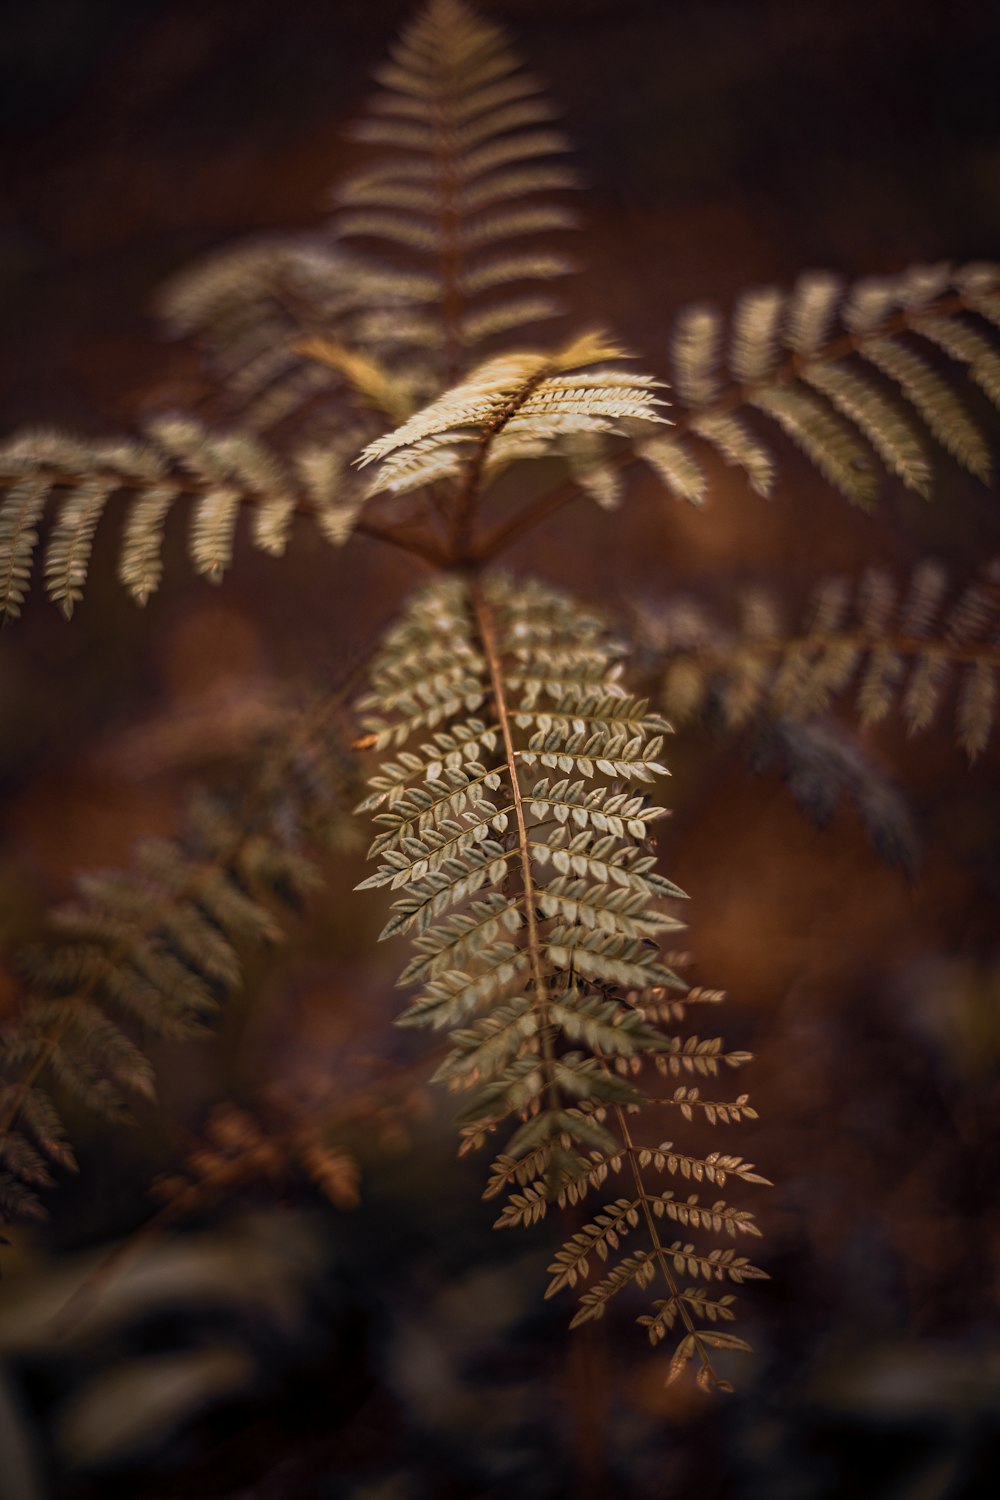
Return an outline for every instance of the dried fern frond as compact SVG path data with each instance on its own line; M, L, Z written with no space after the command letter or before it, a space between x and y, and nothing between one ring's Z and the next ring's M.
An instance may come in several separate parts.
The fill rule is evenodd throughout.
M483 341L553 315L559 306L548 296L524 287L565 274L572 265L563 255L533 247L536 236L573 227L575 219L569 208L549 195L575 186L575 176L562 160L570 143L550 125L554 113L537 82L512 53L502 32L459 0L431 0L405 29L375 77L381 86L353 134L376 149L371 164L341 183L335 193L334 231L341 237L387 245L400 265L412 265L434 282L423 309L423 338L430 311L445 378L454 378Z
M636 1076L645 1059L665 1077L713 1076L747 1061L747 1053L725 1053L718 1038L679 1038L658 1023L676 1014L687 988L659 951L659 940L683 924L661 904L683 894L655 870L649 830L661 812L643 793L665 769L659 760L666 724L620 684L621 649L601 623L571 600L540 585L492 577L480 585L450 579L420 594L382 644L362 707L367 744L387 754L361 810L373 812L379 831L371 850L380 867L362 886L397 892L383 938L410 931L416 952L398 982L421 987L400 1024L449 1030L451 1046L435 1077L469 1096L460 1116L465 1151L504 1131L486 1195L509 1194L498 1224L534 1223L553 1201L577 1203L606 1177L609 1163L634 1158L624 1111L645 1101ZM741 1280L746 1262L707 1252L714 1274ZM677 1286L665 1246L654 1255L672 1298ZM690 1347L715 1382L708 1341L699 1336ZM685 1227L714 1229L716 1214L703 1221L687 1206ZM657 992L648 1014L637 1003L636 992ZM654 1245L656 1208L648 1208Z
M832 485L857 504L872 504L885 471L926 497L932 485L931 437L984 483L992 473L990 453L960 379L942 365L941 355L956 364L994 405L1000 405L1000 346L991 334L1000 321L1000 269L977 263L962 267L916 267L898 276L866 279L850 287L826 272L803 274L790 294L770 288L747 292L737 305L727 334L722 316L711 306L690 307L678 316L672 343L672 379L678 410L676 435L656 439L639 450L675 496L701 502L708 480L690 435L710 443L727 464L742 468L757 492L769 494L777 471L775 454L742 412L779 426Z
M19 956L24 989L18 1015L0 1037L0 1220L43 1215L39 1190L52 1184L51 1167L74 1168L74 1157L54 1094L63 1095L110 1122L128 1119L128 1099L153 1097L153 1070L142 1045L147 1037L189 1038L204 1035L215 1011L241 984L243 956L282 939L280 917L299 910L320 877L308 848L340 836L345 762L326 708L308 713L263 744L250 790L242 797L203 796L195 804L184 841L148 840L138 844L131 869L87 874L77 880L75 898L53 912L41 938Z
M954 732L971 760L987 747L996 715L997 672L1000 667L1000 576L994 564L972 583L950 594L944 569L927 562L915 569L906 587L898 590L884 573L870 570L855 587L838 578L820 585L801 625L789 631L774 600L759 591L745 599L737 628L724 629L700 611L685 607L657 619L655 647L665 662L664 707L679 722L700 712L709 695L715 695L725 719L732 727L749 723L762 708L800 721L825 711L836 698L852 692L864 727L898 711L911 734L928 729L938 717L946 694L955 689Z
M660 411L666 404L656 393L659 384L649 376L602 366L627 359L627 352L600 332L586 332L554 352L513 352L487 361L461 382L395 429L365 446L358 461L360 468L378 462L370 493L388 490L399 493L460 472L469 463L469 487L494 474L516 458L558 448L567 436L622 432L624 423L664 423Z
M10 437L0 448L0 618L19 615L29 585L40 525L47 502L59 495L59 507L45 544L45 591L68 618L83 595L95 533L109 499L119 493L130 496L119 555L118 577L138 604L145 604L160 583L165 526L174 504L181 499L189 501L189 554L196 573L217 584L231 563L240 511L250 511L253 545L276 556L284 552L295 513L311 514L329 540L340 544L351 532L366 495L348 461L358 445L359 428L345 429L339 442L328 440L319 452L311 447L292 454L291 467L257 437L244 431L214 432L189 416L165 415L148 423L144 441L96 442L47 431L27 431Z

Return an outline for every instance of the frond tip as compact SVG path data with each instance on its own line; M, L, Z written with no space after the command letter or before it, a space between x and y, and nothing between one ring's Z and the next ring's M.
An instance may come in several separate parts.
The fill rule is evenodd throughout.
M463 381L395 429L367 445L358 459L359 467L379 463L370 490L405 491L460 472L464 463L474 462L478 474L491 475L516 458L555 448L567 434L595 434L621 431L627 422L662 424L661 409L667 404L656 393L659 385L652 377L606 366L628 359L628 352L599 332L587 332L554 352L517 352L498 357L479 366Z
M333 228L339 239L368 241L389 252L399 267L412 267L427 283L422 306L412 308L413 336L431 351L445 380L454 378L484 341L554 315L559 309L551 297L530 287L568 273L571 261L536 238L574 227L575 217L559 196L577 181L564 160L569 141L551 125L554 113L537 81L523 69L502 32L458 0L430 0L391 48L390 60L375 73L380 87L353 134L373 150L371 161L336 188Z
M362 708L366 743L387 755L361 808L375 815L377 871L362 884L396 893L382 937L411 932L415 951L399 982L421 988L400 1019L403 1025L448 1030L451 1046L435 1077L467 1098L460 1115L464 1152L504 1132L485 1196L508 1195L497 1225L534 1224L552 1203L578 1203L612 1173L634 1173L634 1193L607 1208L559 1254L552 1291L586 1278L590 1255L604 1261L640 1222L651 1249L609 1271L609 1280L587 1292L576 1322L601 1315L609 1297L626 1285L664 1276L671 1298L678 1294L673 1261L681 1251L660 1242L657 1221L663 1216L690 1232L755 1233L750 1215L725 1203L649 1193L640 1175L648 1162L632 1142L625 1113L648 1101L638 1082L644 1064L661 1079L712 1078L747 1061L746 1053L726 1052L718 1037L679 1037L667 1026L710 995L687 989L658 944L683 924L668 906L684 894L657 871L650 834L662 812L645 793L666 770L660 759L666 724L620 684L621 649L597 618L545 587L493 577L478 585L453 579L421 592L383 643ZM761 1182L737 1156L696 1159L665 1145L656 1152L669 1169L721 1186L727 1176ZM692 1274L740 1281L761 1273L726 1249L705 1251ZM744 1098L703 1107L717 1122L752 1114ZM678 1082L669 1106L688 1118L698 1091ZM692 1348L716 1384L708 1340L697 1333Z

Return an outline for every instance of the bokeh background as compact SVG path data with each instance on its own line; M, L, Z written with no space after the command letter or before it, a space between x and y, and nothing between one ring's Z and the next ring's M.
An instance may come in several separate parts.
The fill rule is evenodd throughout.
M82 1174L51 1196L52 1222L3 1250L0 1314L0 1495L5 1500L212 1496L266 1500L468 1500L517 1493L531 1500L884 1497L888 1500L963 1500L995 1494L1000 1474L1000 1214L1000 976L997 752L969 768L944 727L913 743L892 723L866 738L865 752L909 802L916 835L912 875L880 863L849 804L820 829L803 816L777 774L751 776L738 746L690 731L676 739L663 869L688 891L699 980L728 990L724 1031L758 1055L747 1081L762 1118L731 1143L777 1181L764 1208L766 1282L740 1299L756 1355L739 1367L739 1393L722 1404L671 1386L625 1311L586 1337L566 1338L566 1307L538 1301L550 1238L491 1234L476 1164L454 1163L448 1102L425 1100L418 1050L391 1028L398 953L374 953L378 903L351 895L363 850L330 859L328 888L280 961L251 972L246 1005L208 1046L159 1054L162 1105L132 1132L84 1136ZM994 4L893 0L496 0L491 6L564 109L588 184L573 301L580 318L610 323L656 367L677 308L824 266L849 277L943 259L1000 258L1000 12ZM318 224L328 186L354 159L344 128L365 97L367 74L408 7L388 0L7 0L0 57L6 193L0 248L3 430L38 421L101 434L203 393L194 355L159 339L147 311L158 282L196 255L245 234ZM197 781L236 776L254 724L289 681L339 682L415 580L410 563L359 540L341 557L299 534L281 563L242 550L221 592L189 577L178 534L165 588L139 613L113 583L114 524L98 544L90 593L70 628L39 598L0 640L1 930L7 955L81 868L122 864L139 833L173 831ZM960 581L1000 551L997 498L942 460L934 504L888 489L875 517L852 512L789 452L778 496L764 503L719 469L704 513L640 490L614 519L582 506L536 533L511 560L620 613L690 595L724 605L745 582L769 585L793 611L819 576L938 557ZM348 1212L303 1180L231 1195L138 1249L74 1319L59 1315L85 1272L154 1213L149 1178L176 1169L224 1100L258 1116L307 1086L338 1104L383 1075L399 1076L411 1104L404 1129L354 1127L363 1165L362 1205ZM17 1005L9 964L0 979L0 1009Z

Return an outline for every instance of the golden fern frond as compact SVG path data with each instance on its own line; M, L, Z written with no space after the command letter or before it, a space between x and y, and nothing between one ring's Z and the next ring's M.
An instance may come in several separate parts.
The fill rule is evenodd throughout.
M252 433L211 431L189 416L158 417L147 425L144 441L96 442L47 431L29 431L9 437L0 450L0 618L19 615L28 588L44 508L56 493L62 498L45 546L45 591L68 618L82 597L96 530L109 499L118 492L130 496L119 555L118 578L137 602L144 605L160 584L165 527L175 501L186 499L190 504L189 554L196 573L217 583L231 564L238 520L242 510L251 511L253 545L275 556L284 552L295 513L310 514L330 541L340 544L351 532L366 495L347 461L358 443L358 429L347 429L338 441L292 453L292 468Z
M377 267L334 244L327 235L316 233L254 240L212 253L174 276L160 291L155 308L170 335L196 338L211 375L225 395L226 404L249 432L263 432L309 411L314 419L322 418L332 395L344 386L344 370L310 357L302 344L317 340L365 349L370 361L391 362L395 399L416 406L431 393L430 378L414 354L413 319L435 294L434 279Z
M820 585L800 627L788 630L773 599L760 591L745 598L737 627L726 629L697 608L684 607L657 621L656 648L665 665L663 705L677 722L693 717L713 694L727 722L735 727L749 722L762 709L801 721L827 710L836 698L853 691L862 724L867 727L898 711L911 734L928 729L938 717L946 694L954 688L956 736L971 760L987 747L996 716L997 673L1000 668L1000 574L994 564L965 588L949 593L945 571L932 562L916 567L906 587L899 591L884 573L872 570L854 587L840 578Z
M988 335L1000 321L1000 270L993 265L916 267L898 276L866 279L849 288L829 273L805 273L789 295L771 288L747 292L737 305L727 337L722 315L709 306L690 307L678 316L672 343L672 376L678 409L675 433L639 447L673 495L700 503L706 493L707 475L687 435L709 442L727 464L742 468L759 494L771 492L777 467L774 454L741 412L769 419L797 445L831 483L856 504L871 505L886 471L923 496L930 495L933 475L929 437L985 483L992 472L990 453L969 401L941 356L958 365L994 405L1000 405L1000 345Z
M469 364L471 352L485 340L557 313L558 304L536 291L482 301L486 293L561 276L573 267L564 255L528 247L536 236L573 227L576 219L567 207L547 195L576 186L575 174L560 160L570 146L565 135L550 128L554 113L538 84L509 49L504 34L459 0L430 0L403 32L375 77L381 86L354 132L356 138L377 149L371 165L348 178L335 190L335 232L342 238L359 238L387 245L402 264L413 263L434 282L422 311L414 308L415 335L426 342L429 309L436 313L431 325L447 379Z
M24 986L18 1015L0 1036L0 1220L43 1214L37 1190L52 1185L51 1167L74 1168L74 1158L52 1088L105 1120L126 1120L129 1097L153 1098L153 1068L140 1043L147 1036L181 1039L204 1035L217 1007L241 985L243 956L282 940L281 915L299 910L320 879L309 849L341 838L346 764L328 705L321 705L264 736L248 791L242 796L203 795L194 802L185 839L141 841L129 870L89 873L77 878L75 897L52 913L41 937L18 956Z
M619 683L622 649L599 621L570 599L539 585L490 576L481 584L451 579L420 593L382 644L361 709L367 745L388 753L360 810L374 813L378 831L371 850L380 867L362 886L397 892L382 937L413 933L414 954L398 982L421 987L399 1023L449 1030L449 1050L435 1077L469 1098L460 1115L464 1152L505 1131L486 1194L509 1193L498 1226L536 1222L552 1202L577 1202L607 1175L608 1163L634 1158L625 1112L645 1101L635 1078L645 1058L666 1077L706 1076L747 1062L747 1053L725 1053L718 1037L682 1040L659 1023L675 1016L681 995L696 1003L658 948L662 937L683 925L661 903L683 894L656 871L649 830L663 810L649 803L643 790L665 771L659 759L666 724ZM703 1227L697 1203L678 1207L686 1227ZM655 1261L673 1296L674 1278L662 1245ZM744 1262L718 1260L716 1274L740 1277ZM714 1381L708 1342L696 1347ZM724 1212L709 1210L708 1228Z
M666 404L656 393L659 384L649 376L602 366L629 358L625 350L598 332L586 332L554 352L512 352L484 362L464 380L394 430L369 443L360 454L359 467L379 463L369 493L387 490L400 493L457 473L468 463L472 482L492 476L516 458L558 448L568 435L621 432L626 422L663 423L660 409Z

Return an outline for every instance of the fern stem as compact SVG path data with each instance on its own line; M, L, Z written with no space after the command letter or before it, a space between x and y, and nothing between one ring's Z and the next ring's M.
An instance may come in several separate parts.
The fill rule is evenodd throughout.
M557 1092L554 1076L554 1051L546 985L542 962L537 907L529 840L518 773L517 758L512 736L501 662L493 616L477 578L468 584L476 626L487 663L498 722L504 747L505 766L512 789L512 798L518 841L518 850L527 932L527 946L532 975L533 1004L539 1019L539 1041L547 1091L555 1104Z
M487 533L474 550L473 559L480 566L487 564L514 542L556 513L572 501L581 497L582 492L576 479L568 479L541 495ZM606 465L609 469L626 469L640 461L631 449L624 450L607 458Z
M456 497L454 516L453 542L455 563L460 566L471 561L478 563L486 562L492 554L470 546L470 536L475 504L484 468L494 441L552 371L545 367L520 387L503 408L482 430L476 448Z
M457 233L459 220L454 205L456 179L453 152L444 108L440 104L435 113L435 157L437 165L438 220L441 237L439 272L441 280L441 327L443 338L445 370L445 386L453 384L461 370L461 344L459 334L462 299L459 281L461 266L461 250ZM442 81L440 85L443 95L446 87Z

